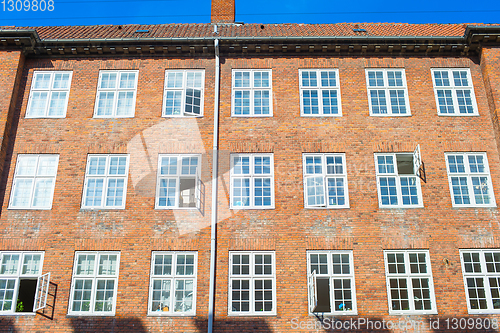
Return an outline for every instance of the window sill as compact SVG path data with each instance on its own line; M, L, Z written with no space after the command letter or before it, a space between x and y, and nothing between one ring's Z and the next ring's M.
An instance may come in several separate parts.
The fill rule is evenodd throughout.
M421 312L413 311L398 311L400 312L389 311L389 315L395 315L399 316L410 315L436 315L439 313L435 310L431 310L433 311L425 311Z
M271 210L276 208L274 206L266 207L242 207L237 206L233 207L230 207L230 209L235 210Z
M197 207L161 207L155 206L155 210L161 211L170 210L186 210L191 211L189 210L195 211L200 209Z
M374 114L370 113L370 116L375 117L410 117L413 115L409 114Z
M197 118L203 118L203 115L163 115L160 117L165 118Z
M33 211L34 210L51 210L52 208L53 207L42 208L20 207L9 207L6 209L11 210L29 210Z
M81 207L80 211L110 211L121 210L125 210L125 207L115 208L106 208L98 207L94 208L90 207Z
M25 116L25 119L62 119L66 118L66 115L62 116L53 117L47 116Z
M274 312L270 312L272 313L243 313L228 313L228 316L231 317L253 317L272 316L276 316L278 315Z
M134 118L135 116L136 115L126 116L95 116L95 115L91 118L94 119L126 119Z
M314 207L304 206L304 209L321 210L327 210L331 209L335 210L342 209L350 209L350 206L338 206L320 207Z
M452 208L457 209L467 208L472 209L490 208L497 208L497 206L496 204L490 205L456 205L452 204Z
M476 117L481 116L477 113L471 114L442 114L438 113L438 116L449 117Z
M36 312L8 312L4 313L0 312L0 316L35 316L36 314Z
M153 317L195 317L196 315L196 313L169 313L171 312L163 313L162 311L159 311L155 312L150 312L149 311L148 316Z
M313 115L305 114L301 114L301 117L310 118L341 118L342 116L342 114L331 114L333 115L325 114Z
M100 314L92 313L87 314L83 313L69 313L68 312L67 317L114 317L115 315L114 311L113 313Z
M322 316L327 317L347 316L356 316L358 315L357 311L352 311L354 312L318 312L315 314L316 313L309 313L309 316L316 316L316 314L321 314Z
M379 205L379 208L382 209L391 209L389 210L396 209L405 209L403 210L410 209L426 208L422 205L414 206L383 206Z
M234 118L256 118L269 117L273 117L273 115L272 114L268 115L239 115L231 114L231 117Z

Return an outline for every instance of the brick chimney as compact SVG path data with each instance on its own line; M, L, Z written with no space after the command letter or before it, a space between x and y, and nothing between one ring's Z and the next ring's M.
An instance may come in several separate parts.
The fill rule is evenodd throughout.
M235 23L235 0L212 0L211 17L211 23Z

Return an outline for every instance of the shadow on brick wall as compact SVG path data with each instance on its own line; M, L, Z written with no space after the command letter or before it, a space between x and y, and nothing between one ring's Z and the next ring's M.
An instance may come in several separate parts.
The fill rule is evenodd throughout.
M14 325L14 321L12 319L8 318L4 318L0 317L0 332L5 333L13 333L17 332Z
M149 331L144 327L140 318L124 318L108 317L98 318L94 317L90 318L83 318L71 318L70 320L73 332L78 333L112 332L126 332L145 333Z
M234 332L243 333L248 332L257 333L266 333L275 332L269 326L266 321L266 318L246 318L228 317L224 320L215 320L213 324L213 332ZM198 317L194 319L198 332L207 332L208 318L206 317Z

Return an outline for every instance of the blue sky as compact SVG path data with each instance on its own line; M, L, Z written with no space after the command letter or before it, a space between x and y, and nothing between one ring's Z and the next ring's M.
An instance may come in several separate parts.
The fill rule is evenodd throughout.
M385 0L379 1L356 0L346 1L318 0L251 0L236 0L236 21L247 23L311 23L366 22L444 23L500 23L500 1L443 0L439 1L422 0L406 1ZM172 23L210 23L211 0L50 0L35 0L37 1L54 1L54 11L33 11L33 9L17 11L13 5L19 9L22 2L34 0L0 0L0 26L82 25L105 24L149 24Z

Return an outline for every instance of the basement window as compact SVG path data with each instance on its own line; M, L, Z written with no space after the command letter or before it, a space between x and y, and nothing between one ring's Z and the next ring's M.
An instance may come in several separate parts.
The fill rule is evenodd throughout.
M355 291L354 271L352 251L317 251L313 252L308 252L308 281L309 313L331 313L337 315L353 315L357 314Z
M12 314L33 313L46 307L46 303L49 283L50 279L50 273L42 274L43 258L44 252L0 252L0 314Z

